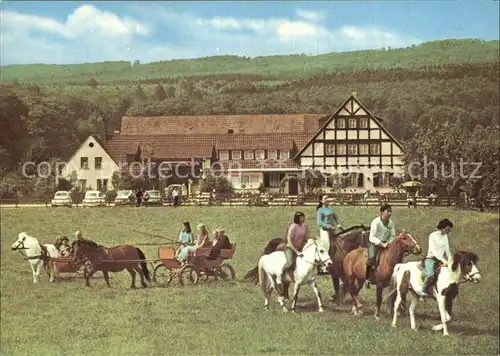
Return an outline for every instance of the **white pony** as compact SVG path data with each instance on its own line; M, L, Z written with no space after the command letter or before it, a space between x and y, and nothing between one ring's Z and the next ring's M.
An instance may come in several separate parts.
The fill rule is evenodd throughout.
M317 241L311 238L307 242L302 251L302 257L297 256L295 268L293 272L293 281L289 273L282 274L283 268L286 263L286 259L284 251L276 251L268 255L264 255L259 259L258 268L259 282L265 297L265 309L269 308L269 299L273 290L278 294L279 301L283 311L287 312L288 310L285 305L284 298L277 290L277 284L281 283L283 278L287 282L294 282L293 300L291 309L294 313L298 297L299 289L302 284L308 283L312 288L317 298L319 313L324 311L321 299L321 295L316 283L316 267L318 264L328 266L332 264L328 249L323 246Z
M50 282L54 281L56 275L58 275L58 267L56 262L49 260L44 264L44 258L54 259L59 257L59 253L56 247L52 244L45 244L42 246L37 239L28 235L25 231L18 234L18 239L12 244L11 249L14 250L18 250L28 258L30 266L32 270L34 283L37 283L40 276L40 270L46 263L50 270Z
M453 298L458 294L458 284L465 282L471 282L478 283L481 278L479 271L476 265L478 258L476 254L464 251L458 251L453 257L447 267L441 267L436 282L432 288L432 294L436 299L438 304L441 320L441 324L436 325L431 329L436 330L443 330L443 335L449 335L448 331L447 324L451 319L451 310ZM419 298L416 294L421 292L423 286L422 275L422 271L419 266L421 261L411 261L413 262L402 263L395 266L392 278L392 282L395 286L397 295L394 303L394 314L392 323L392 327L396 327L399 306L410 290L410 304L409 309L411 328L416 329L414 312Z

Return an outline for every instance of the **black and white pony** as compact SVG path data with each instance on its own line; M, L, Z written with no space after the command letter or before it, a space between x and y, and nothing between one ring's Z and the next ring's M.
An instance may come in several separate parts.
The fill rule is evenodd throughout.
M32 270L34 283L38 282L40 275L40 271L46 264L50 271L50 282L53 282L58 274L58 267L56 261L52 260L59 257L59 253L54 244L45 244L41 245L37 239L28 235L25 231L18 234L18 239L12 244L11 249L20 251L28 260Z
M454 254L453 258L446 267L442 266L437 277L436 283L432 286L432 295L437 301L441 319L441 324L433 326L432 330L443 330L443 335L449 335L448 331L447 324L451 319L451 310L453 298L458 294L458 284L466 282L470 282L479 283L481 276L477 267L478 256L472 252L460 251ZM392 278L392 282L395 287L396 296L393 308L394 312L392 324L392 327L396 327L398 315L398 311L402 301L409 295L410 299L409 311L411 328L416 331L415 318L415 311L419 297L417 294L422 291L423 284L422 271L420 267L421 261L411 261L413 262L402 263L395 266Z

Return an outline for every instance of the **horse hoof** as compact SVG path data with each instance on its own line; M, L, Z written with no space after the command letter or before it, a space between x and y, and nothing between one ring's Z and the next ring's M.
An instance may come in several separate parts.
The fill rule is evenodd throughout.
M374 316L375 320L379 321L380 319L380 317L376 316Z
M317 311L321 313L325 311L323 308L321 308Z
M449 336L449 333L443 333L443 336Z
M394 328L398 327L395 325L397 324L392 323L391 326Z
M290 311L285 307L283 307L283 312L286 313Z

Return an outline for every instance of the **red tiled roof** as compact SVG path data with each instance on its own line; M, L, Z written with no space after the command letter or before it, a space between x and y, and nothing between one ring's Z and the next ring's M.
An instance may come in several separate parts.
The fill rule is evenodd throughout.
M313 135L310 133L304 133L277 133L269 134L271 133L255 134L239 134L227 135L227 138L221 140L216 143L216 150L247 149L251 150L266 149L294 149L294 142L299 141L299 145L302 141L306 141Z
M139 147L150 145L152 149L152 158L163 159L183 159L195 157L211 157L214 147L217 149L287 149L291 150L296 149L300 150L308 141L313 134L310 132L295 132L293 133L285 133L241 134L201 134L155 135L117 135L107 142L106 141L105 147L111 156L116 162L125 161L127 155L134 155Z
M321 114L292 114L290 115L236 115L214 116L172 116L150 117L123 117L121 121L121 135L158 135L181 134L218 134L227 133L230 128L235 133L272 133L281 132L316 131L319 127L318 120L326 116Z
M228 169L270 169L277 168L275 169L296 168L300 168L299 164L295 161L289 159L281 161L272 159L267 159L262 161L254 160L232 160L220 161L217 163L213 164L213 169L217 170L218 169L225 171Z

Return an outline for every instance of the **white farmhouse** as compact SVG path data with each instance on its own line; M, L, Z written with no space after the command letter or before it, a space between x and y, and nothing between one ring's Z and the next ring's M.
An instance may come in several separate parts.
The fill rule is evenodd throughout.
M111 179L113 172L119 170L118 166L108 153L103 143L96 136L89 136L76 151L71 157L65 165L62 171L62 178L76 176L77 182L76 186L81 189L90 189L105 190L113 188Z

